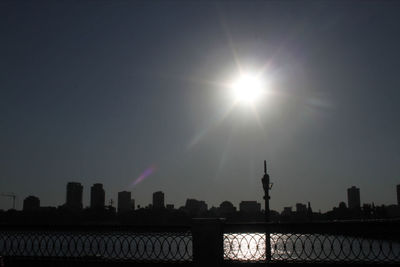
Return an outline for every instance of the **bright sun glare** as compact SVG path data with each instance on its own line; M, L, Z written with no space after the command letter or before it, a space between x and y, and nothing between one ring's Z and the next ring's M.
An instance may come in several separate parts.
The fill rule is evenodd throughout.
M233 94L234 92L235 101L238 102L249 104L253 104L255 102L260 98L263 93L263 86L262 82L260 78L254 75L244 74L246 75L242 75L232 84Z

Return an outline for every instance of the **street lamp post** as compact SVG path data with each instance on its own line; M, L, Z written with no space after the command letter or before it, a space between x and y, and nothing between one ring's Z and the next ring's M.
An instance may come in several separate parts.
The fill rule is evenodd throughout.
M262 179L262 183L264 192L265 208L265 212L266 232L266 261L270 261L271 259L271 250L270 235L270 231L268 225L270 221L270 213L269 202L270 198L269 194L269 190L271 190L273 184L271 183L270 182L270 178L267 172L267 167L266 160L264 160L264 175Z

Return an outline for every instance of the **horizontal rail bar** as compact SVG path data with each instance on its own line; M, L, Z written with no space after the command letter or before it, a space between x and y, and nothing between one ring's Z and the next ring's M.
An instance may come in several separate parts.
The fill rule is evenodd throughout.
M147 232L184 232L192 230L190 225L0 225L0 232L5 231L15 230L30 231L66 231L77 232L75 231L84 232L104 232L119 231L140 233Z
M307 234L318 233L322 234L359 235L377 236L379 237L386 236L392 239L400 239L400 221L394 222L326 222L304 223L228 223L224 224L224 233L247 233L266 232L285 233L292 233L290 234L300 233Z

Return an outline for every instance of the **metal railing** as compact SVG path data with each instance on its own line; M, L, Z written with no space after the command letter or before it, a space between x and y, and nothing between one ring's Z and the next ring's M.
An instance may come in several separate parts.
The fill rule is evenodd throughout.
M90 262L129 263L192 263L202 265L213 264L213 266L240 263L268 262L275 263L361 263L400 263L400 222L301 223L293 224L272 223L268 224L258 223L229 224L221 220L194 220L193 226L149 226L145 227L131 226L88 226L28 227L0 226L0 254L6 263L26 259L39 261L50 260ZM269 249L266 237L269 232Z
M48 259L104 261L155 262L188 262L192 261L192 236L189 227L119 227L103 226L101 227L52 227L46 229L42 227L37 227L23 230L13 227L3 228L0 232L0 255L7 259L19 258L42 259Z
M240 224L224 225L224 261L253 262L266 261L266 232L269 233L270 240L271 262L336 263L340 262L353 263L400 263L400 234L399 223L369 222L353 222L347 223L339 223L277 224Z

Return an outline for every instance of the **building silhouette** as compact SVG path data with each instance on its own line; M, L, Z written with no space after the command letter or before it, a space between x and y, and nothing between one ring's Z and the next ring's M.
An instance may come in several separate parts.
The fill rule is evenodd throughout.
M37 211L40 207L40 199L38 197L34 196L29 196L25 198L23 202L23 211Z
M358 187L352 186L352 187L347 189L348 203L348 207L351 209L356 209L360 208L360 191Z
M312 220L313 216L313 213L310 202L308 202L307 209L307 215L308 219Z
M195 214L199 214L203 213L207 211L208 207L205 201L201 201L194 199L187 199L185 205L184 210L190 214L194 215Z
M133 203L133 208L134 206L134 204L131 199L131 192L125 191L121 191L123 192L118 192L118 213L124 213L133 210L132 206Z
M342 202L339 203L338 208L344 210L348 209L347 208L346 203L342 201Z
M82 203L83 187L80 183L74 182L69 182L67 185L66 199L66 203L65 205L68 209L75 210L81 210L83 206Z
M240 212L247 213L259 213L261 210L261 204L255 201L241 201L239 205L239 208Z
M90 208L95 209L104 209L105 205L105 192L101 183L96 183L91 187L90 206Z
M158 191L154 193L153 194L153 209L163 209L165 207L164 204L164 193L162 191Z
M307 212L307 206L304 204L300 203L296 203L296 213L299 214L306 214Z
M398 184L396 188L397 188L397 203L399 207L400 205L400 184Z
M227 201L223 201L219 206L219 213L222 215L232 214L232 213L236 212L236 208L231 202Z
M293 215L293 212L292 207L284 207L282 213L281 211L281 216L289 217Z

